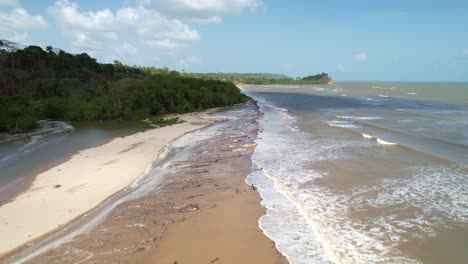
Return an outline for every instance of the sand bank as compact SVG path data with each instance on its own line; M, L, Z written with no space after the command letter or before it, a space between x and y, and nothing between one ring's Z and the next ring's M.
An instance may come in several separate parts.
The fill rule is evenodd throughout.
M257 133L256 120L258 116L255 105L249 104L234 111L243 113L239 117L216 125L205 132L211 136L206 140L196 143L191 155L171 158L171 171L166 175L160 187L138 198L121 203L112 211L106 219L92 230L37 257L28 262L33 264L76 263L191 263L262 263L283 264L288 262L276 249L274 243L265 236L258 226L258 218L266 212L260 204L260 196L253 188L245 184L245 178L251 171L250 157L255 148L254 140ZM215 129L220 132L211 133Z
M73 156L66 162L59 165L38 175L30 188L12 201L0 207L0 255L5 253L29 241L54 230L67 223L82 214L97 206L108 197L129 185L145 173L156 159L167 143L183 134L200 128L212 122L202 114L188 114L180 117L187 122L171 126L157 129L153 129L122 138L118 138L104 145L94 148L84 150Z

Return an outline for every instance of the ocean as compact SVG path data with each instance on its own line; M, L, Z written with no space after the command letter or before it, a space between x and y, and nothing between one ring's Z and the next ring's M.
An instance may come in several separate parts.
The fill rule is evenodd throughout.
M267 212L259 221L261 230L276 243L276 247L287 257L291 264L318 263L468 263L468 155L468 84L412 83L344 83L331 85L270 85L266 86L242 85L244 92L256 100L263 115L259 121L260 129L256 150L252 157L253 171L246 180L248 184L254 184L258 189Z

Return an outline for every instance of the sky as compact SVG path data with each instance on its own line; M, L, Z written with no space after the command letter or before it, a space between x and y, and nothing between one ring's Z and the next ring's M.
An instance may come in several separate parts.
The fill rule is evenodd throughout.
M0 38L26 45L52 46L74 53L86 52L101 62L111 62L118 60L126 64L169 68L189 72L263 72L285 74L295 78L327 71L336 81L437 81L468 82L468 1L464 0L327 0L323 1L307 0L94 0L0 0Z

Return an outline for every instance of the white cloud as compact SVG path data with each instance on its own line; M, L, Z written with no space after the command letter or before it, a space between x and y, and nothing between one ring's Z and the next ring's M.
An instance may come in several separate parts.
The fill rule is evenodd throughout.
M98 56L101 61L110 62L114 62L112 61L118 60L126 64L130 64L135 65L141 64L145 59L145 55L143 52L139 52L139 48L133 43L124 42L124 43L114 45L110 45L106 48L98 51Z
M192 19L192 20L201 24L220 24L222 22L222 18L218 16L211 16L213 17L205 18L196 18Z
M108 46L110 42L117 40L125 34L131 36L135 36L149 47L165 49L171 52L184 48L188 42L194 41L200 38L198 32L182 22L176 19L170 19L155 11L147 9L143 6L122 8L118 10L114 13L108 9L94 12L80 12L79 5L68 0L58 0L53 7L49 7L49 12L53 15L61 27L63 34L70 38L73 46L86 50L96 50Z
M19 4L18 0L0 0L0 6L4 5L9 6L19 6Z
M159 10L171 16L184 19L187 19L203 23L221 23L221 16L235 15L241 15L245 10L249 10L253 11L263 4L262 0L162 0L158 1L144 0L144 5L152 5Z
M181 70L186 70L190 69L194 66L201 64L201 59L197 57L188 57L190 58L185 58L178 61L177 68Z
M49 11L55 19L62 30L63 34L70 38L74 47L90 51L97 49L106 41L112 40L116 40L117 36L115 18L112 12L108 9L95 12L80 12L78 4L65 0L58 0L54 6L49 8Z
M0 38L7 39L11 41L18 42L22 43L28 41L28 30L41 29L47 26L46 22L42 16L38 16L30 15L25 9L21 8L13 8L8 12L0 11Z
M362 62L367 61L368 57L366 53L364 52L360 52L362 53L358 53L354 55L354 59L359 62Z
M178 50L182 48L186 47L187 43L201 39L199 33L182 22L176 19L170 19L154 11L140 7L137 8L126 8L122 9L117 12L117 19L121 24L133 29L139 37L150 47L166 49L170 51Z
M120 54L124 56L132 56L136 54L137 54L138 50L136 47L131 44L127 43L125 43L119 46L114 48L114 53Z

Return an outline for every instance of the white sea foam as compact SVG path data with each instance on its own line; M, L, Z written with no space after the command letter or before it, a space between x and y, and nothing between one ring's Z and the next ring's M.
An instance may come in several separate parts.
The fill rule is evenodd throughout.
M294 126L285 126L289 128L291 132L296 132L300 131L297 126L292 127Z
M374 139L380 144L385 145L392 146L399 145L396 143L385 141L375 136L370 135L363 133L361 134L364 138L369 139Z
M13 135L13 136L5 135L6 139L3 139L0 143L15 141L23 142L27 140L29 141L12 152L5 156L1 160L0 167L5 166L13 160L33 152L33 150L46 145L50 142L44 139L52 135L61 134L66 135L74 130L73 126L65 122L57 121L44 121L42 120L38 122L39 128L31 132ZM60 140L64 137L62 136L56 137L52 140Z
M352 124L339 124L329 123L329 126L335 127L346 128L355 128L358 127Z
M377 120L382 119L382 117L374 116L339 116L339 115L335 117L342 119L357 120Z
M377 138L377 142L380 144L384 145L388 145L392 146L399 145L396 143L385 141L379 138Z
M319 91L322 92L326 90L322 87L312 87L312 90L317 91Z
M274 241L276 246L280 252L287 257L288 261L293 264L306 264L310 263L325 264L329 264L333 263L326 254L326 251L320 242L314 229L301 214L294 204L289 201L285 195L280 192L278 188L274 188L275 184L274 180L262 173L254 163L254 167L253 171L246 179L247 184L256 186L262 197L262 204L267 210L266 214L259 219L259 226L268 237ZM284 223L288 223L288 228L285 229Z
M390 96L386 95L379 95L379 97L388 98Z
M354 202L353 206L366 207L382 210L381 214L373 223L376 229L370 231L376 235L380 233L391 234L392 242L397 243L406 242L409 238L422 239L436 236L438 228L445 226L449 223L464 224L468 222L468 209L466 205L468 200L468 192L466 188L468 184L467 167L454 166L417 166L406 169L409 176L404 178L398 177L385 179L379 184L370 187L362 187L355 190ZM399 209L400 215L392 210L396 205ZM368 197L367 193L378 193Z
M409 92L407 94L411 95L415 95L417 94L413 92Z
M414 120L410 119L401 119L396 122L402 123L405 123L414 122Z
M257 169L246 179L247 183L256 185L263 199L262 203L267 209L267 214L260 219L260 226L266 235L275 241L276 246L288 259L291 264L320 263L408 263L419 263L416 261L402 256L397 247L397 243L387 239L386 233L376 231L370 232L363 230L360 224L351 220L346 213L354 201L349 195L337 193L314 183L316 180L324 178L326 174L304 167L312 162L327 161L344 158L342 149L354 146L357 147L367 143L363 141L353 141L329 139L325 140L313 140L304 132L290 134L288 126L292 127L297 120L280 119L280 112L262 109L265 114L260 121L263 131L257 141L257 147L252 158ZM347 121L334 121L334 125L346 125Z
M357 126L347 121L332 121L328 122L328 125L333 127L350 128L357 128Z
M280 114L283 120L284 119L288 119L293 120L296 118L292 116L291 115L284 111L281 111Z
M452 114L457 108L440 109L424 105L422 109L406 105L407 101L403 100L400 105L396 100L390 107L345 109L346 105L333 110L319 104L317 113L306 112L295 120L285 118L274 108L261 110L266 114L259 120L263 131L257 141L258 145L252 158L255 164L262 168L249 176L248 182L254 182L263 198L262 203L267 209L267 214L260 219L260 226L292 264L299 263L420 263L417 259L422 253L427 257L425 240L430 239L437 243L441 241L440 232L467 227L468 221L468 168L441 159L419 154L412 144L417 145L420 136L414 132L425 128L433 134L439 132L435 126L442 126L441 135L433 138L438 140L446 136L466 141L466 112ZM355 125L362 138L340 129L332 129L325 125L308 126L312 120L332 120L335 116L338 120L325 122L337 126ZM374 127L361 124L357 118L384 117L386 122ZM421 242L424 253L409 251L407 245ZM301 116L311 117L302 125L303 130L292 133L290 129L303 120ZM433 116L440 117L442 112L444 120L426 123L424 118ZM383 107L387 100L373 98ZM449 247L457 241L448 241L441 247ZM406 144L413 149L392 146ZM371 105L364 97L359 103Z
M32 136L31 137L30 142L29 142L21 147L19 150L23 150L28 148L32 146L37 143L40 139L44 137L44 135L34 135Z
M340 87L336 87L336 88L332 90L332 91L336 93L341 92L345 91L344 90L344 89Z
M278 107L272 104L265 101L262 102L266 105L265 106L272 108L273 108L282 112L288 112L288 110L286 108Z

